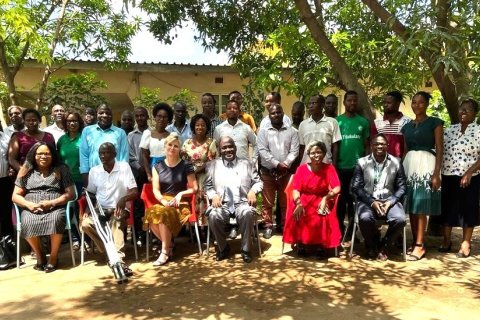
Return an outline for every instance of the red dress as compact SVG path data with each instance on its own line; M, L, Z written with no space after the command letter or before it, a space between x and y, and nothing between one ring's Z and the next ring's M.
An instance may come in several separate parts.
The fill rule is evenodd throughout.
M297 243L313 245L319 245L323 248L333 248L339 246L341 241L341 234L337 218L335 205L333 199L328 202L328 207L332 209L328 215L320 215L316 212L323 197L332 189L341 185L334 167L330 164L326 164L317 172L312 172L307 163L299 166L294 176L292 182L286 190L288 200L286 218L283 235L283 242L292 244ZM305 212L298 222L294 220L293 213L295 206L292 197L292 190L294 189L300 192L300 199Z

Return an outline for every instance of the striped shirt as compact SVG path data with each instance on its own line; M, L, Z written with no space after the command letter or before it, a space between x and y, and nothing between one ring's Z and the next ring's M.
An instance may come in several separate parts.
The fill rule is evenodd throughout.
M371 127L371 132L370 137L374 137L378 133L384 134L387 138L389 144L387 152L392 155L396 157L402 157L404 153L404 139L403 134L401 130L405 124L411 121L411 119L405 116L399 111L399 116L394 122L390 122L389 120L384 117L383 119L375 119Z

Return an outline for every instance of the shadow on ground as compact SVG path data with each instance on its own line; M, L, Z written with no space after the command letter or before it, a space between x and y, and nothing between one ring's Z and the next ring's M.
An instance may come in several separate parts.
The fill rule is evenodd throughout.
M262 241L265 250L271 246L264 257L255 259L251 264L244 264L238 253L225 261L218 262L214 260L213 247L209 257L199 257L193 245L178 245L175 260L157 269L148 262L132 263L135 274L128 284L117 285L104 265L93 263L61 272L72 273L76 278L63 285L68 286L83 285L81 294L71 298L66 291L61 313L48 295L35 295L28 300L7 303L1 307L0 318L39 318L90 317L155 319L159 318L218 319L228 318L239 319L269 319L276 318L295 319L324 318L347 319L394 319L405 318L404 310L416 305L411 297L420 297L447 282L454 287L449 290L465 293L476 298L480 297L480 289L478 273L480 266L478 258L474 257L460 261L452 254L442 255L431 250L426 260L406 263L398 261L376 262L357 257L349 261L343 257L320 261L311 258L302 259L290 254L280 254L280 239L277 235L269 243ZM39 278L46 275L32 273L31 282L34 287ZM232 252L239 253L239 240L232 242ZM472 270L476 271L477 276L463 275ZM63 251L64 258L68 261L68 252ZM62 290L61 282L55 289ZM55 296L62 296L61 292L56 292ZM0 286L6 281L0 279Z

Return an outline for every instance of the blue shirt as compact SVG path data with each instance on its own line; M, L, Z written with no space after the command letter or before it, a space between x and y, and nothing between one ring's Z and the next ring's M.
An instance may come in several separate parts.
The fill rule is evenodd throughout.
M85 127L82 132L80 144L80 173L88 173L90 169L100 164L101 164L98 152L100 145L106 142L110 142L116 147L116 160L126 162L128 163L129 159L128 144L127 137L125 131L113 125L111 127L104 130L97 124Z
M173 123L169 125L164 129L169 132L171 132L169 133L176 132L179 136L180 142L180 146L181 148L185 140L192 138L192 133L190 127L190 123L187 119L185 123L185 124L181 131L179 131L177 127Z

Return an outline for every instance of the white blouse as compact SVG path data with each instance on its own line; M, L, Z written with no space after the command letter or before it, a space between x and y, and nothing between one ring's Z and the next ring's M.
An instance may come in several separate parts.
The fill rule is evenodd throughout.
M468 169L480 158L480 124L472 123L467 126L464 134L461 133L461 124L456 124L452 125L444 131L444 141L443 164L442 174L449 175L463 176ZM473 175L477 175L480 171L476 171Z
M143 132L140 143L140 148L145 149L150 151L150 157L164 157L165 155L164 144L165 140L163 137L162 139L152 138L151 133L151 131L147 129Z

